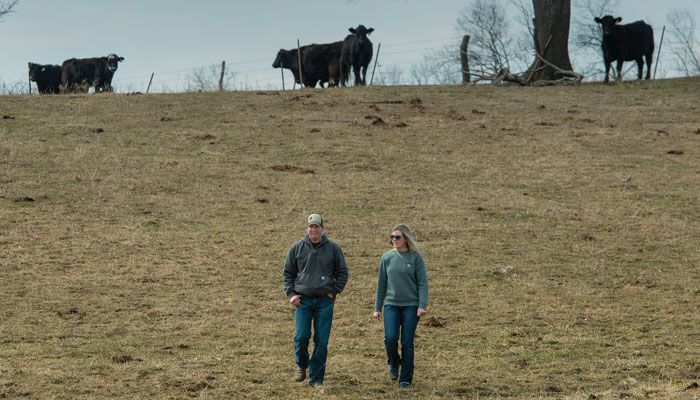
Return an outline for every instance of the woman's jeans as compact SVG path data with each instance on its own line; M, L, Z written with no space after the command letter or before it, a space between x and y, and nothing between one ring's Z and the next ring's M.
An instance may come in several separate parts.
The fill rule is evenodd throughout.
M417 315L418 306L400 306L384 305L384 321L385 343L389 366L401 366L399 380L399 382L412 382L413 378L414 364L414 339L415 333L419 319ZM399 338L401 343L401 356L399 356L398 347Z
M334 304L332 299L325 296L321 297L302 296L301 305L295 309L295 334L294 341L295 359L297 366L304 369L309 368L309 384L323 383L327 356L327 348L332 324ZM314 347L310 360L308 349L311 332L312 321L314 329L313 339Z

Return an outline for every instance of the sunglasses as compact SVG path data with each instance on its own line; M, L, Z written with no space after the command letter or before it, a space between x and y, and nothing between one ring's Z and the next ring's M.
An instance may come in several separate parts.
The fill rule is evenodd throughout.
M390 238L392 240L398 240L402 239L402 236L398 235L391 235Z

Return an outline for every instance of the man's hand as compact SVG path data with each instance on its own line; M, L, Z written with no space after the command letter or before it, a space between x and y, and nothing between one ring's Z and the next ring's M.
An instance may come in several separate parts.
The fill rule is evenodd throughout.
M427 310L422 308L418 308L417 312L417 316L420 317L421 317L427 314L428 311Z
M382 319L382 317L381 312L374 312L373 315L373 317L379 321L383 320Z
M326 296L332 300L335 301L335 295L334 297L333 293L328 293Z
M298 308L301 304L301 296L297 294L297 295L292 296L289 301L293 306Z

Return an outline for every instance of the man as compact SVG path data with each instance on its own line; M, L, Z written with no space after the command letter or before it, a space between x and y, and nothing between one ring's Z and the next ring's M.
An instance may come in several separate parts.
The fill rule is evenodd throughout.
M337 295L343 291L348 279L348 271L342 250L337 244L329 240L324 233L323 219L317 214L312 214L307 217L306 235L291 247L286 259L283 274L284 290L291 304L295 307L295 332L294 341L295 359L297 366L295 381L300 382L306 380L306 369L309 368L309 384L313 387L322 387L324 379L328 344L332 323L334 304ZM313 335L314 349L310 360L308 349L312 323L315 331Z

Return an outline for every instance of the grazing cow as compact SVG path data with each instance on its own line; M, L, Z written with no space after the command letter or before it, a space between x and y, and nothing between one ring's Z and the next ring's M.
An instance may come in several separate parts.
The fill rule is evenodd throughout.
M654 48L653 30L651 26L640 20L629 24L623 25L618 24L623 19L607 15L601 18L596 17L594 20L602 26L603 35L602 44L605 66L605 83L609 83L609 73L611 62L616 60L617 77L617 81L622 81L621 73L623 61L636 61L638 68L638 79L642 79L643 63L643 57L646 59L647 71L645 79L650 79L651 66Z
M307 87L315 87L319 82L322 88L326 82L331 86L337 86L339 79L339 66L340 53L342 46L342 42L335 42L326 44L313 44L300 47L302 62L302 69L301 74L303 78L303 82L300 81L298 64L298 55L296 49L288 50L280 49L272 65L275 68L283 68L291 70L294 76L296 83L301 84Z
M366 37L374 31L373 27L368 29L361 24L356 28L349 28L351 34L346 37L343 42L340 63L341 84L345 87L347 81L350 68L352 65L355 79L355 85L365 85L367 68L372 58L373 52L372 42Z
M42 65L29 62L28 65L29 80L36 82L38 90L40 94L54 94L59 93L61 81L61 66L55 65Z
M111 84L114 74L118 67L118 63L124 60L124 57L120 57L115 54L109 54L108 56L97 58L77 59L73 58L65 61L62 66L62 74L61 83L65 92L78 92L86 93L91 85L94 87L96 92L111 92L113 89Z

